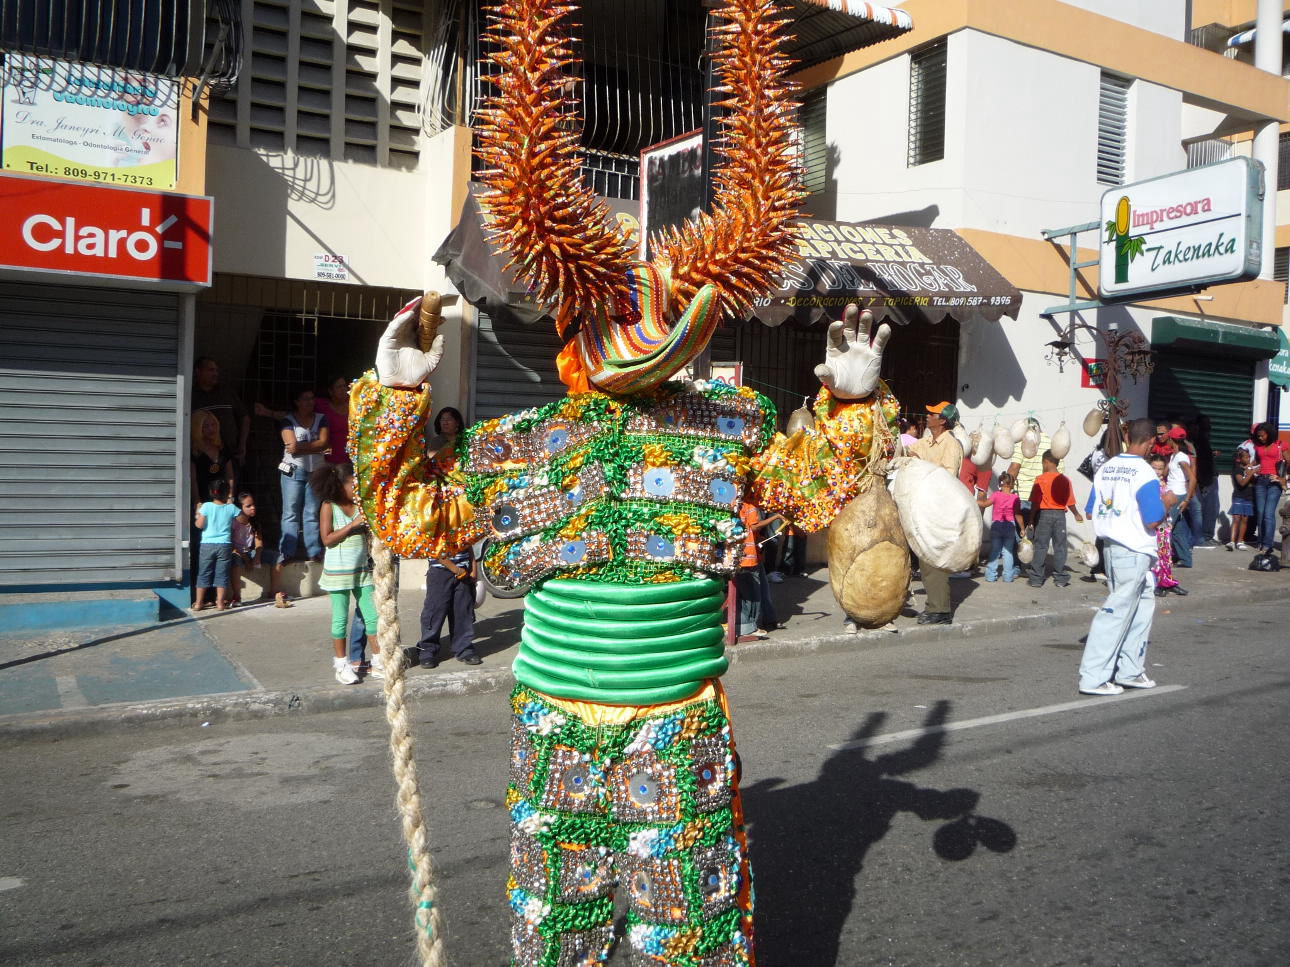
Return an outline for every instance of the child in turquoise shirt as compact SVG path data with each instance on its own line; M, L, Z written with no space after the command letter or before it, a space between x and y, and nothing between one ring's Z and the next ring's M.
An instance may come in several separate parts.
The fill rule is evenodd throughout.
M193 611L201 611L211 606L206 600L208 590L214 586L216 593L216 609L227 610L232 558L232 522L240 509L229 501L229 485L227 480L217 479L210 483L211 500L200 504L195 513L195 525L202 533L196 582L196 596Z

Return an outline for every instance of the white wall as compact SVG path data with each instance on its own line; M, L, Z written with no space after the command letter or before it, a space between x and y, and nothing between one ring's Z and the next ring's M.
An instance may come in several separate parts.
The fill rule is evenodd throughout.
M1070 5L1085 9L1103 16L1136 26L1177 39L1185 39L1188 26L1187 19L1189 4L1184 0L1062 0Z
M428 259L426 235L420 213L425 212L428 171L412 172L320 158L268 152L211 144L207 153L207 192L215 197L215 271L273 278L314 279L314 253L344 254L350 262L351 282L364 285L417 288L425 278Z
M965 96L967 147L962 176L965 192L963 221L945 227L971 227L1038 239L1041 231L1095 220L1102 187L1095 180L1099 68L972 30L958 34L966 69Z
M892 215L935 208L921 224L961 224L964 95L963 85L957 80L964 75L958 34L950 37L947 55L947 128L944 160L911 167L907 165L910 58L906 55L879 64L830 85L827 97L826 140L837 152L838 162L830 178L836 181L836 216L827 211L816 214L848 221L882 221Z
M1127 181L1137 181L1186 169L1186 151L1182 145L1181 115L1182 97L1180 93L1139 79L1132 85L1129 102L1129 131Z
M909 57L896 58L839 81L829 88L826 139L838 152L836 171L836 217L841 220L884 220L892 214L924 211L930 217L920 223L949 228L969 227L1033 238L1050 229L1096 220L1103 187L1096 180L1099 67L967 29L949 37L948 58L946 151L944 160L914 167L907 166ZM1139 80L1131 90L1126 178L1136 180L1185 168L1185 151L1181 148L1180 94Z

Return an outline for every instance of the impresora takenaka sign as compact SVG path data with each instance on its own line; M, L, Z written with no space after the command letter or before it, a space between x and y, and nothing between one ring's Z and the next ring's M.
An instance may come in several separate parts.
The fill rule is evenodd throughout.
M1132 295L1194 289L1213 284L1246 280L1258 276L1261 262L1261 228L1265 189L1262 164L1244 156L1107 190L1101 198L1100 294L1105 298L1121 298Z

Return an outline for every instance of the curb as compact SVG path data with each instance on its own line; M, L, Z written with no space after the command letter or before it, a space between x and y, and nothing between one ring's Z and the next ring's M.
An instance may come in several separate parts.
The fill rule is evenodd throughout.
M0 716L0 743L26 739L58 740L86 735L159 727L198 726L292 715L383 707L383 690L373 682L355 686L321 686L292 690L260 690L223 693L144 702L122 703L51 712ZM918 626L896 631L839 632L792 640L769 639L737 645L728 652L730 664L845 651L864 645L892 645L955 640L1088 622L1094 608L1086 606L1058 611L959 622L946 626ZM509 666L406 678L406 696L415 700L489 693L512 687L515 681ZM1267 589L1252 588L1223 595L1218 603L1229 605L1262 598ZM1209 604L1209 595L1192 601L1201 605Z

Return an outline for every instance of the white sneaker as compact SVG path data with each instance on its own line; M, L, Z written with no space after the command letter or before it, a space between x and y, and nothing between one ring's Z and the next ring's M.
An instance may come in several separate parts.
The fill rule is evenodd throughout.
M782 573L778 571L770 571L767 575L768 581L772 583L783 583L784 577Z
M372 656L370 663L369 677L378 681L385 679L385 673L382 656L378 654Z
M1229 552L1233 552L1235 549L1235 545L1230 541L1225 544L1225 549Z
M1118 680L1117 684L1125 688L1144 689L1148 689L1156 687L1156 682L1145 675L1145 673L1141 673L1132 679L1122 680Z
M1235 545L1236 550L1249 550L1250 546L1243 542L1237 542Z
M356 671L346 658L334 658L333 661L335 679L339 683L345 685L357 684L359 681L359 677Z
M1079 691L1081 694L1101 696L1113 696L1121 694L1124 690L1121 685L1108 681L1090 689L1080 688Z
M848 618L844 620L843 628L845 633L854 634L859 633L859 627L852 619Z

